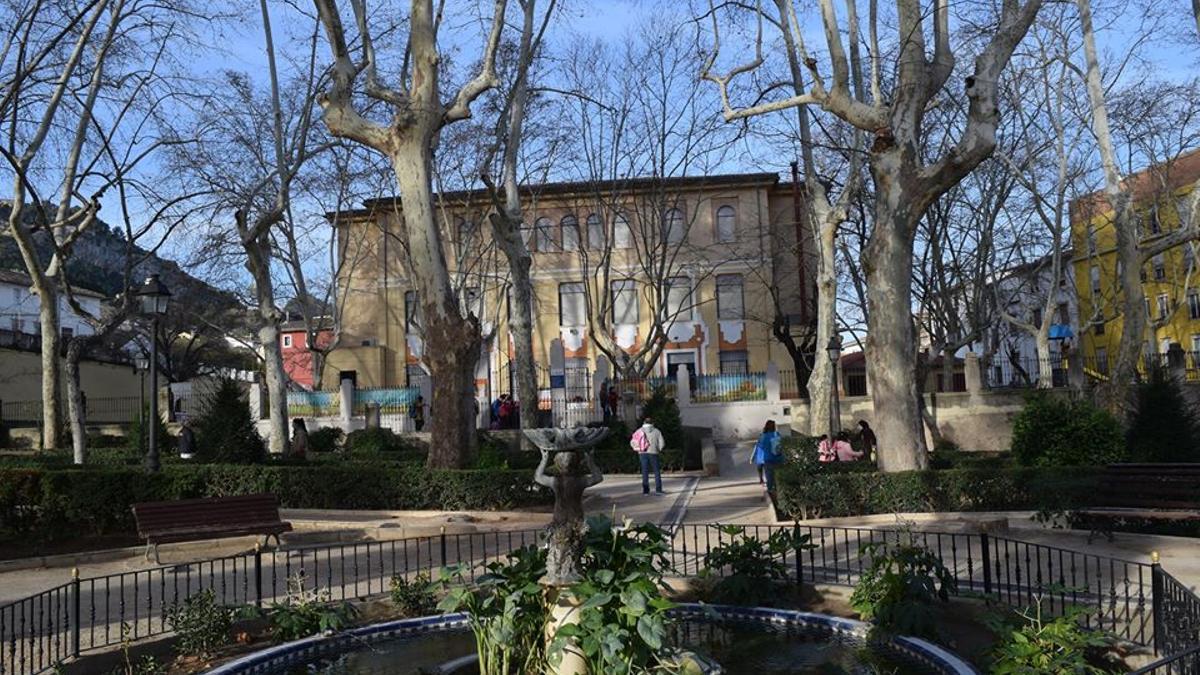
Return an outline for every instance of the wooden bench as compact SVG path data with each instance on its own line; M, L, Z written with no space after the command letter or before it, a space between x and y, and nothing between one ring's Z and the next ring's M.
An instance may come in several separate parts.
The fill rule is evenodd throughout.
M1111 542L1113 530L1124 526L1151 522L1200 523L1200 464L1131 464L1109 464L1100 478L1095 505L1077 511L1076 516L1090 527L1089 542L1097 534L1104 534Z
M158 563L158 544L250 535L264 535L267 541L273 535L278 547L280 533L292 531L292 525L281 520L276 496L271 494L203 498L133 504L133 509L139 536L147 542L147 558L152 557Z

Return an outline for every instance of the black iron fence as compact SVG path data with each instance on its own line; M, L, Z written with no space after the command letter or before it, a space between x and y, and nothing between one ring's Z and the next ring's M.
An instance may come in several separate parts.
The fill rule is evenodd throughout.
M779 370L780 384L780 398L783 400L793 400L807 398L808 395L806 389L807 382L801 382L795 370Z
M128 397L84 397L83 402L85 424L128 424L138 419L143 405L149 403L136 396ZM27 427L42 425L43 403L39 400L18 401L0 400L0 422L13 427Z
M286 597L290 583L308 590L325 589L334 600L360 598L388 592L390 578L424 572L433 576L443 565L468 563L470 579L487 564L520 547L541 542L541 530L515 530L303 547L266 551L98 577L78 579L0 607L0 675L45 672L88 651L120 644L123 634L133 640L170 633L167 611L175 604L203 589L211 589L219 602L230 605L264 605ZM1200 599L1158 566L1083 553L984 534L914 532L821 526L745 525L742 535L733 535L716 525L684 524L672 530L668 563L673 574L687 576L702 572L708 552L736 536L764 538L783 528L807 536L813 547L795 549L780 556L796 582L854 585L871 561L864 546L909 538L935 552L955 577L959 591L980 594L1010 606L1023 607L1041 599L1043 611L1058 615L1072 607L1084 610L1081 622L1150 648L1167 657L1142 672L1151 673L1194 673L1200 658ZM729 570L710 570L720 576Z

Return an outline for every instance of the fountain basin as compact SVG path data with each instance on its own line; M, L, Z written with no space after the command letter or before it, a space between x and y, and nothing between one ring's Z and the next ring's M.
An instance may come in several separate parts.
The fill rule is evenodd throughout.
M681 647L711 654L728 674L747 673L755 674L821 672L832 665L848 672L870 673L881 667L907 673L978 675L976 668L947 650L920 638L897 637L884 641L867 640L870 626L863 622L802 611L716 605L684 604L673 611L679 620L674 634ZM467 627L467 615L460 613L387 622L353 629L335 635L314 637L265 649L207 671L211 675L319 673L330 672L365 675L377 673L462 672L474 650L474 641Z

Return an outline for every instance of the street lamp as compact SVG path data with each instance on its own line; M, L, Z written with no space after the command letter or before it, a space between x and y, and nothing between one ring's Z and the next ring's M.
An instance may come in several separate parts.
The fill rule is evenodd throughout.
M841 349L841 337L835 332L830 338L826 351L831 363L832 372L830 386L830 432L829 439L830 447L833 448L837 431L839 430L838 416L838 365Z
M139 375L139 398L138 419L144 429L145 417L145 374L149 367L150 361L145 355L134 357L134 369Z
M148 448L144 464L147 471L156 473L161 468L156 436L158 412L157 379L157 332L159 316L165 315L171 293L160 279L158 274L152 274L144 282L136 294L140 297L142 314L150 317L151 321L150 343L151 347L149 362L151 377L150 417L147 431L148 437Z

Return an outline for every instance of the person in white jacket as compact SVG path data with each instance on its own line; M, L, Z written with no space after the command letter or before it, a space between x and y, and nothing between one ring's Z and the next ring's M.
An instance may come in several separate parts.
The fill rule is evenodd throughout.
M649 471L654 470L656 494L664 494L661 478L661 469L659 454L664 446L664 440L660 430L653 426L652 419L647 417L640 428L633 433L630 442L631 448L638 453L642 476L643 494L649 494Z

